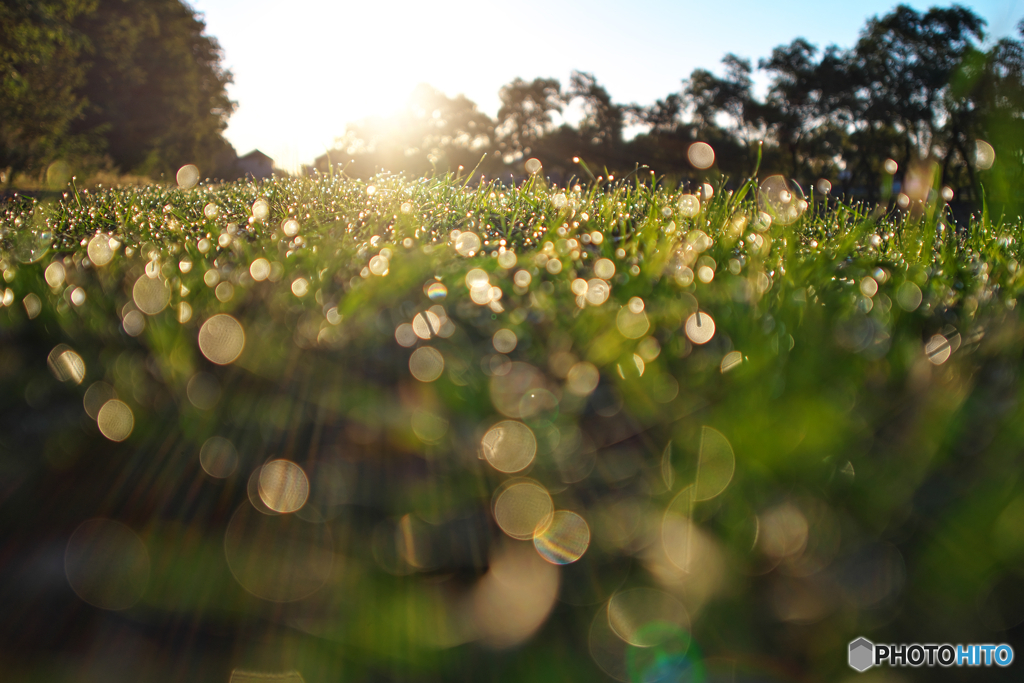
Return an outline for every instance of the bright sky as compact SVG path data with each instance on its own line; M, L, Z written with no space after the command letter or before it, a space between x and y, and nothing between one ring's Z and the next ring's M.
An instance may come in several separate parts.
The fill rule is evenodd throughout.
M819 2L733 0L723 4L664 0L561 2L537 0L497 3L475 0L392 0L388 3L309 0L187 0L206 17L207 33L219 39L234 80L228 95L239 104L225 134L240 155L257 148L273 157L278 166L292 171L323 153L344 130L346 123L376 114L386 115L399 110L418 83L428 83L450 96L464 94L492 117L498 112L500 87L516 78L556 77L566 86L572 69L593 73L616 102L646 104L681 89L681 81L697 67L721 73L720 60L729 51L756 62L774 48L801 36L822 48L829 44L852 47L868 17L889 13L895 1ZM990 38L1011 34L1024 15L1024 0L980 0L962 3L987 21ZM907 2L920 12L937 3Z

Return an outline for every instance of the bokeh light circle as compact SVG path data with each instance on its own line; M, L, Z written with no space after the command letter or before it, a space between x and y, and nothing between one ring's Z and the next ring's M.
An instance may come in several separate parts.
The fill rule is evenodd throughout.
M424 346L415 350L411 355L409 361L410 373L419 381L427 383L437 380L441 375L444 369L444 357L436 348Z
M537 442L533 431L523 423L512 420L507 420L498 423L489 429L481 441L482 448L485 458L496 470L507 473L520 472L533 462L537 449Z
M760 210L771 216L774 223L781 225L789 225L797 221L809 207L808 203L805 199L802 189L795 181L787 181L782 175L773 175L766 178L761 184L758 191L758 199Z
M111 441L120 442L128 438L134 429L134 416L129 406L120 400L112 399L103 404L97 415L97 424L102 434Z
M55 377L62 382L69 382L76 385L81 384L85 377L86 369L84 361L79 354L66 344L58 344L51 351L47 359L48 366Z
M192 164L187 164L178 169L176 176L176 182L180 189L190 189L194 187L198 184L200 173L198 167Z
M224 437L214 436L206 440L200 450L200 462L203 469L209 476L216 478L226 478L234 472L238 464L238 454L232 442Z
M698 311L689 316L686 321L684 330L687 337L692 343L700 345L707 343L712 339L715 333L715 323L712 317L706 313Z
M687 157L691 165L698 169L703 170L710 168L715 163L715 154L713 148L708 144L704 142L695 142L688 147Z
M295 463L286 459L277 459L266 463L260 470L258 489L260 498L267 507L276 512L283 514L291 513L301 509L308 499L309 491L309 481L303 469Z
M226 314L216 314L210 318L202 325L198 337L199 348L207 359L216 364L225 365L232 363L241 355L245 345L245 336L243 327L235 318Z
M124 610L134 605L144 595L150 576L150 558L145 546L135 532L125 525L112 520L96 518L81 523L69 538L65 551L64 562L65 573L70 586L83 601L105 610Z
M171 293L166 281L158 277L152 278L144 274L136 280L133 289L133 300L137 308L142 312L148 315L155 315L164 310L170 301Z
M110 246L110 238L105 234L101 233L92 237L89 242L87 248L87 252L90 260L95 266L100 267L107 265L113 259L113 251Z
M246 591L260 598L274 602L292 602L310 596L321 588L331 576L335 559L330 525L307 522L296 515L263 515L248 503L242 503L233 515L225 531L224 550L228 566L233 576Z
M679 600L664 591L651 588L633 588L615 594L607 603L607 615L609 625L614 633L625 642L636 647L652 647L662 642L677 629L682 629L688 632L690 624L687 610Z
M553 513L552 519L543 532L536 535L533 540L535 546L542 557L553 564L563 565L575 562L583 556L589 546L591 536L589 527L584 519L574 511L560 510Z
M494 519L505 534L519 540L529 540L546 529L552 519L554 510L553 502L547 489L531 479L516 479L506 483L498 492L494 501Z

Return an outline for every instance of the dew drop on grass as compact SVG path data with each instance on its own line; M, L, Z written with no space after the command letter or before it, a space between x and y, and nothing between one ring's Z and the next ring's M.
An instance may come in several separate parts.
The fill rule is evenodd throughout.
M890 158L885 160L883 164L883 169L888 175L893 175L897 172L899 167L897 162Z
M535 175L542 169L542 165L539 159L535 158L531 158L525 162L525 170L531 175Z
M773 221L781 225L789 225L797 221L809 206L803 198L803 193L799 185L792 181L787 181L782 175L773 175L766 178L761 184L758 190L758 200L760 210L770 216Z
M678 212L681 217L690 218L695 217L700 211L700 201L695 195L689 194L682 194L678 201Z
M252 216L258 221L264 221L270 216L270 209L269 204L265 199L261 198L255 201L252 206Z

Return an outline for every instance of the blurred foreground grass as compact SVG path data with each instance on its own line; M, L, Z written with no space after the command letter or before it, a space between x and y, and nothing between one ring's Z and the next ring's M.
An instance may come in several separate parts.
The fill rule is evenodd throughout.
M940 201L886 213L805 196L777 175L727 193L723 188L666 189L634 178L557 189L536 176L521 186L381 176L368 183L328 177L170 189L156 186L67 193L60 202L16 198L3 208L0 297L0 607L0 658L5 680L290 681L833 681L848 678L847 642L861 635L877 642L1019 642L1024 612L1024 482L1021 478L1021 224L984 217L955 227ZM870 680L972 680L972 669L902 669ZM988 680L1014 680L1012 668L985 670Z

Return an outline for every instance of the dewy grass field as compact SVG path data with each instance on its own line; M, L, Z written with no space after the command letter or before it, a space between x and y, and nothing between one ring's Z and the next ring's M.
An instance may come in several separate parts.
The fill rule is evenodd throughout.
M860 635L879 643L1019 643L1024 609L1024 484L1020 476L1022 432L1021 224L984 217L955 226L939 197L886 213L805 196L776 175L738 187L667 188L642 175L551 188L537 175L517 186L447 177L416 181L383 175L368 183L327 177L183 188L73 189L51 203L16 197L4 207L0 328L0 515L10 546L1 585L5 680L418 681L831 681L860 676L847 665L847 644ZM1012 679L1013 667L886 669L870 681Z

